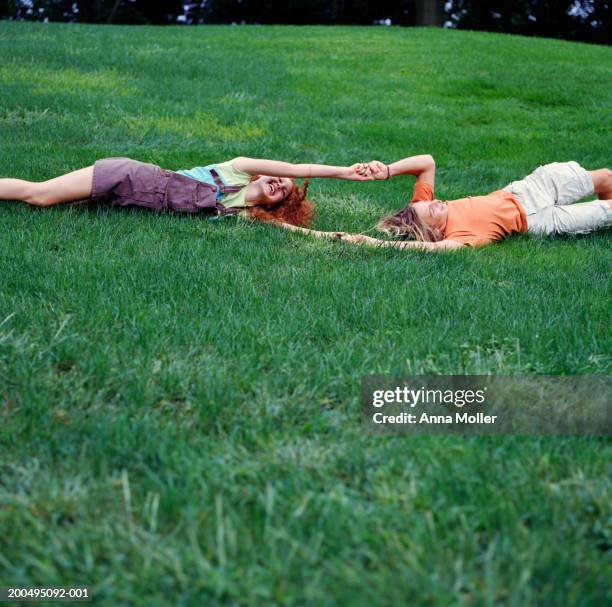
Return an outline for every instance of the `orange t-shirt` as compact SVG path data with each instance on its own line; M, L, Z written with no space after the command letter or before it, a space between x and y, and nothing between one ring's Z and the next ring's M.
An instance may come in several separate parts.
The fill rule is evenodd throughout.
M469 197L447 202L448 208L448 216L444 234L445 239L452 240L474 247L485 245L493 241L501 239L513 233L527 231L527 221L525 211L516 196L504 190L500 190L484 196ZM412 202L434 200L434 191L431 183L421 181L416 183L413 193Z

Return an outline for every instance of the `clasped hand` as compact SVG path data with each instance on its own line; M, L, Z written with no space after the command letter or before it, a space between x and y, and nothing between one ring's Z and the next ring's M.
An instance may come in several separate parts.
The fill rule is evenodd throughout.
M379 161L372 161L367 163L356 163L349 167L347 173L347 178L356 181L383 180L388 178L389 171L387 165Z

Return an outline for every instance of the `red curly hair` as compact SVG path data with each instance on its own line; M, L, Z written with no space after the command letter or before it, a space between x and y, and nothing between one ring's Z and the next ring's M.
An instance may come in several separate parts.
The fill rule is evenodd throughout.
M260 221L272 223L277 222L287 223L295 226L310 227L314 216L314 203L306 198L309 182L306 180L301 188L295 184L291 192L285 199L278 203L273 205L256 205L247 208L246 213L249 218ZM258 175L252 178L252 180L257 179Z

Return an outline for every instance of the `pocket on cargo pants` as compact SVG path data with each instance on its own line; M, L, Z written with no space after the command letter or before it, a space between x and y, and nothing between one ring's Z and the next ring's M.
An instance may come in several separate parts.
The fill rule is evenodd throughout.
M210 185L180 174L169 171L171 174L168 180L164 199L167 208L177 212L190 213L197 213L201 212L216 213L216 188Z

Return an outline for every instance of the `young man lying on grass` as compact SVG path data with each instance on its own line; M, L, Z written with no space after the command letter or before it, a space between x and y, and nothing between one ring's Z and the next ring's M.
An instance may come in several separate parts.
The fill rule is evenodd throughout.
M435 252L453 250L464 246L479 247L504 238L514 233L526 232L546 235L583 233L612 226L612 171L605 168L588 172L576 162L554 163L541 166L523 180L512 182L504 188L484 196L475 196L444 202L434 198L435 162L431 155L421 155L406 158L387 166L377 160L368 164L371 174L375 179L388 179L397 175L410 174L417 176L411 203L402 210L381 220L377 226L379 230L393 236L414 239L399 241L382 240L359 234L355 235L333 232L309 231L312 235L339 239L357 244L405 249L417 249ZM577 204L572 204L595 193L599 200Z

